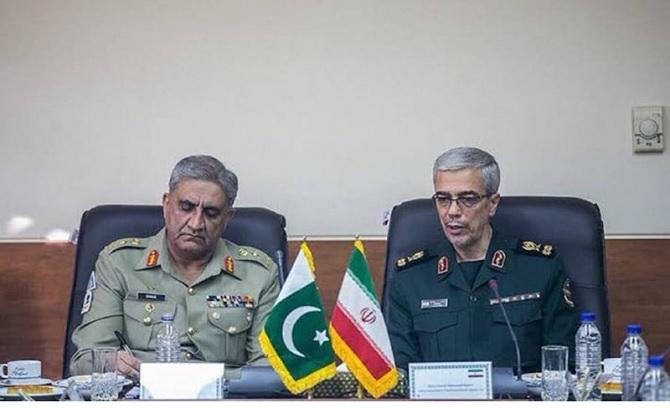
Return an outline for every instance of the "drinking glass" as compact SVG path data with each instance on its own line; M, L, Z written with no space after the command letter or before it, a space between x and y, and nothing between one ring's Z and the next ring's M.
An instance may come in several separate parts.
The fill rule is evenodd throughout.
M113 347L95 347L92 352L93 354L92 359L93 363L92 380L91 400L96 401L105 401L116 400L118 396L116 365L116 359L117 349Z
M568 379L568 347L557 345L542 346L542 390L541 392L542 400L549 401L567 401L569 390Z

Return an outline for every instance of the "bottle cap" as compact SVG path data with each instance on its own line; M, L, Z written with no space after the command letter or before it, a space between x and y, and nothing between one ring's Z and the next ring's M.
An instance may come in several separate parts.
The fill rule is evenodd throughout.
M581 314L581 321L584 322L592 322L595 320L595 316L594 313L588 312L584 312L582 313Z
M173 321L174 319L173 315L170 313L166 313L162 315L161 316L161 321L164 322L169 321Z
M648 362L650 366L653 366L657 367L659 366L663 366L664 363L663 356L651 356L648 358Z
M641 326L638 324L632 324L627 326L627 333L630 334L640 334L641 332Z

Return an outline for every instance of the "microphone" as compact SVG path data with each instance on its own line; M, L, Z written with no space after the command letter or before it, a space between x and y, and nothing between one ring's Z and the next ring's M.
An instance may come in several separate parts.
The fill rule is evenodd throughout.
M283 265L284 257L283 251L280 249L276 251L277 262L278 268L278 275L280 286L281 287L283 287L284 281L284 269Z
M511 324L500 296L498 290L498 285L496 279L491 279L487 282L489 287L493 292L497 300L500 307L515 348L516 353L517 367L517 380L521 381L522 370L520 354L520 350L518 342L516 335L511 326Z

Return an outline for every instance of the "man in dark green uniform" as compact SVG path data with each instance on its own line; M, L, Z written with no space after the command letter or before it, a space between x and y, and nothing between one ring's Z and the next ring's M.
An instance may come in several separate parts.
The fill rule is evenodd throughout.
M111 243L100 254L90 278L82 312L83 318L72 339L77 348L70 365L71 375L91 373L91 349L100 346L119 346L113 331L123 332L133 353L121 351L117 354L118 372L130 377L138 377L141 362L154 361L157 334L162 313L173 313L175 326L179 332L183 359L223 362L230 366L249 364L267 364L257 338L279 292L277 266L271 258L256 248L239 246L220 237L233 213L233 204L237 194L237 177L218 160L210 156L190 156L181 160L174 168L169 183L169 192L163 195L163 210L166 227L154 236L146 238L126 238Z
M523 372L539 371L541 367L541 346L549 344L567 345L574 350L574 336L577 326L577 319L562 261L550 245L504 236L504 232L494 230L489 221L496 211L500 198L499 192L500 170L493 156L477 148L455 148L444 153L436 160L433 171L435 193L433 197L446 239L428 248L420 248L397 261L397 274L392 283L390 295L389 331L396 364L405 368L409 362L492 361L494 366L516 367L516 352L498 302L504 303L512 327L519 341ZM490 285L497 285L500 299L493 292Z

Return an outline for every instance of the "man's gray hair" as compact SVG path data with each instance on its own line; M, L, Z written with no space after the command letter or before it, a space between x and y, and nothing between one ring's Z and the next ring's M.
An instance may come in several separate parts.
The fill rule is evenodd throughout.
M492 155L480 149L472 147L458 147L449 150L440 155L436 160L433 167L433 179L435 182L438 172L443 171L449 171L473 168L481 170L482 180L487 194L493 194L497 192L500 184L500 170L498 164Z
M172 171L169 182L169 191L171 192L176 188L177 184L185 179L192 179L213 182L219 185L222 189L226 197L228 205L232 207L237 195L238 187L238 181L237 177L232 171L228 169L217 159L211 156L205 155L192 155L182 159L177 163Z

